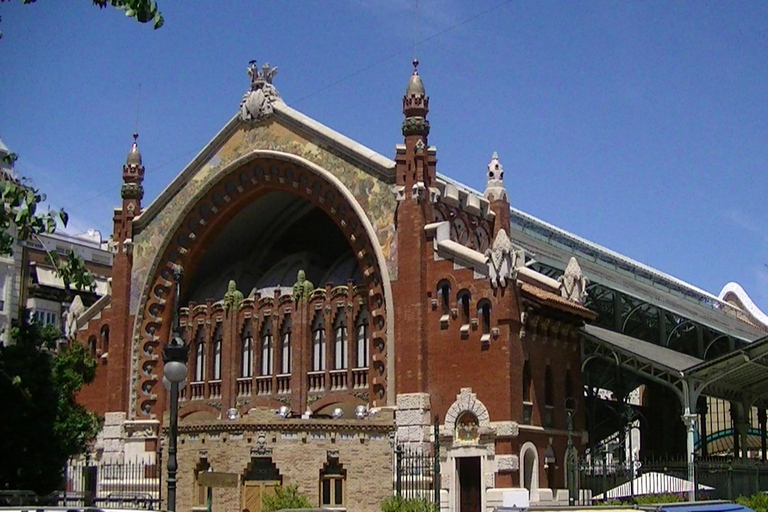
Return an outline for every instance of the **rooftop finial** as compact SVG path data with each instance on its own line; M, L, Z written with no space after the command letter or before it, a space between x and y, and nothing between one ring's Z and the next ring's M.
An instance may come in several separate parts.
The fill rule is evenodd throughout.
M498 154L494 150L491 160L487 166L487 181L486 190L484 195L489 201L502 200L508 200L506 191L503 180L504 180L504 170L502 165L499 160Z
M138 137L138 132L133 132L133 138L134 140L129 151L126 161L126 165L131 166L142 166L142 158L139 150L137 141Z
M418 70L419 60L415 58L414 59L412 62L414 69L413 73L414 75L418 75Z
M271 67L267 62L259 69L256 60L250 60L247 68L247 72L251 81L250 89L244 95L241 102L239 115L241 120L254 123L262 120L270 116L273 112L273 103L280 99L280 95L272 83L273 79L277 72L278 67Z

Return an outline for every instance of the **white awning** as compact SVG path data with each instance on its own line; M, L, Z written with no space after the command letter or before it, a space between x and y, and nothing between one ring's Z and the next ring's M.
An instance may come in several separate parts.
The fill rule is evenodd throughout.
M53 269L39 266L35 266L36 281L40 285L64 290L65 288L63 280L59 277ZM94 291L97 295L102 296L108 294L108 284L107 279L99 276L94 276L95 283L95 287Z

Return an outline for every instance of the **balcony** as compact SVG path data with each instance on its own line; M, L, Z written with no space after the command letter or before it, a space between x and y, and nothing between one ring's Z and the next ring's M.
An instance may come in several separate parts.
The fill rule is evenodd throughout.
M209 381L208 385L209 397L212 398L221 398L221 380Z
M329 372L330 382L330 388L332 391L341 390L347 390L347 377L348 373L346 369L340 369L338 370L332 370Z
M355 389L368 389L368 373L369 369L367 368L356 368L352 370L352 387Z
M189 384L189 394L191 400L201 400L205 399L205 382L193 382Z
M256 394L260 396L265 395L272 395L272 376L260 376L256 378Z
M250 377L245 377L243 378L238 378L236 382L237 388L237 397L248 397L252 395L252 390L253 382Z
M290 393L290 382L291 374L281 374L277 376L277 394L286 394Z
M314 371L308 373L308 386L310 392L315 391L325 391L325 371Z

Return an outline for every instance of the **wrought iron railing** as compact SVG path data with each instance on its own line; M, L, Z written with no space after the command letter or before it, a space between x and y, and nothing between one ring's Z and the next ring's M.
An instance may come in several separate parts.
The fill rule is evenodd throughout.
M393 476L394 492L395 496L410 499L423 499L439 507L440 499L440 469L439 446L439 421L436 415L433 427L434 431L432 441L427 443L418 443L414 446L409 446L404 443L397 443L394 452Z
M159 509L161 500L161 472L158 465L144 462L114 463L98 463L90 461L74 461L67 464L64 473L64 480L61 491L52 496L49 502L62 506L114 508L150 509Z

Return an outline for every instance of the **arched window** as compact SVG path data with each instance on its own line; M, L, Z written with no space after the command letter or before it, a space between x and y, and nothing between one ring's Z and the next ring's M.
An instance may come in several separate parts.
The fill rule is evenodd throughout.
M291 316L286 316L284 320L281 332L281 374L291 374Z
M544 426L547 427L552 427L554 424L554 391L553 376L551 367L548 363L545 370L544 392L545 398L545 403Z
M196 342L195 361L195 382L201 382L205 380L205 342L201 339Z
M550 406L554 406L554 393L553 376L551 367L548 363L545 370L545 405Z
M222 343L221 337L214 342L213 347L213 355L212 378L214 380L221 380L221 367L222 361L221 357Z
M359 314L356 323L356 368L367 368L369 363L369 350L368 327L368 312L367 308L363 308Z
M108 353L109 349L109 340L110 330L108 325L104 325L101 330L101 339L102 353L104 354Z
M450 313L450 299L451 289L450 284L447 280L443 280L438 283L437 290L437 294L439 302L441 306L442 313L446 315Z
M491 305L489 300L484 299L479 302L477 311L478 315L481 319L482 329L482 334L490 334L491 326L491 322L490 318L491 314Z
M339 309L334 323L334 369L346 369L348 366L348 349L347 345L348 337L346 315L343 309Z
M244 378L249 378L253 376L253 337L250 324L248 325L241 340L241 370L240 375Z
M461 290L457 296L457 300L461 317L461 321L462 325L468 325L470 322L470 304L471 296L468 290Z
M523 424L530 425L531 423L533 407L531 393L531 370L529 361L527 360L523 364L522 381L523 416Z
M324 321L322 313L318 313L315 317L312 329L312 371L322 371L326 369L326 343Z
M261 376L272 375L273 366L274 348L272 330L272 322L269 316L263 325L261 335Z
M91 356L95 358L96 356L97 340L95 336L91 336L88 340L88 350Z

